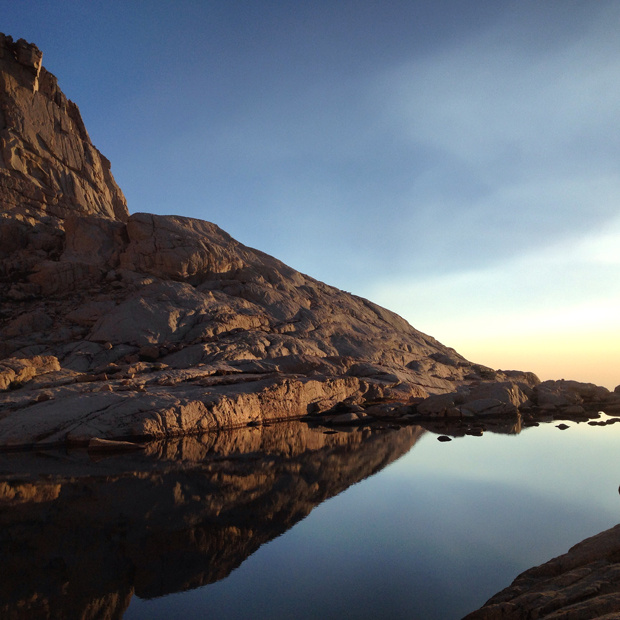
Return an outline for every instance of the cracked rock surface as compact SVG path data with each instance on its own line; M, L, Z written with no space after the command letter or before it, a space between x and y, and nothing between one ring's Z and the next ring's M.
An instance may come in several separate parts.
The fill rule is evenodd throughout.
M332 409L339 404L367 408L382 417L386 407L409 406L408 413L437 416L518 415L518 408L531 402L538 379L530 373L496 371L470 362L450 348L413 328L403 318L365 299L337 289L298 272L273 257L239 243L214 224L190 218L128 212L124 196L112 177L109 163L91 143L76 106L60 91L56 79L42 65L42 54L35 45L0 34L0 448L129 439L174 436L300 417ZM547 407L578 406L579 397L542 390L537 396Z
M526 571L517 577L510 586L494 596L479 610L467 615L463 620L610 620L619 618L620 602L620 524L612 528L585 540L571 548L567 553Z

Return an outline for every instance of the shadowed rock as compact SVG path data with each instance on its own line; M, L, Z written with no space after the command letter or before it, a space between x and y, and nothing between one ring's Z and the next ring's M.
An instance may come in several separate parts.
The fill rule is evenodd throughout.
M482 608L467 615L463 620L611 620L620 617L620 524L609 530L587 539L571 548L569 552L535 568L530 569L519 575L509 587L492 597Z

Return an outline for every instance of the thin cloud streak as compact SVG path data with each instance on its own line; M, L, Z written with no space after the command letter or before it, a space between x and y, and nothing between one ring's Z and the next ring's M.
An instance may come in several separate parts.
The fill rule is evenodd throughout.
M533 58L530 51L520 46L513 28L500 28L459 47L422 59L417 59L386 73L375 88L386 99L384 123L414 148L424 148L433 153L432 190L426 192L423 177L412 183L409 213L418 230L428 231L421 249L430 257L433 244L439 242L441 254L435 262L449 270L467 269L529 251L532 246L553 244L558 239L576 238L612 219L620 208L620 176L615 165L620 145L615 132L609 132L620 112L620 46L610 43L610 29L607 20L599 20L582 40ZM449 179L456 173L464 179L464 192L460 195Z

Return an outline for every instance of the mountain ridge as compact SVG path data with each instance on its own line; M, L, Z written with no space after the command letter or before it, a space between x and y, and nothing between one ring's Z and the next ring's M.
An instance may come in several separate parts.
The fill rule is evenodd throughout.
M331 412L341 422L364 423L390 415L403 421L415 415L461 417L482 414L517 415L519 407L531 405L539 379L529 372L495 370L470 362L455 351L416 329L395 313L298 272L277 259L239 243L213 223L186 217L129 213L124 195L114 180L108 160L92 145L78 109L59 89L56 78L42 67L42 54L35 45L0 34L0 391L0 447L27 447L98 440L176 436ZM558 401L567 406L584 402L578 388L576 397Z

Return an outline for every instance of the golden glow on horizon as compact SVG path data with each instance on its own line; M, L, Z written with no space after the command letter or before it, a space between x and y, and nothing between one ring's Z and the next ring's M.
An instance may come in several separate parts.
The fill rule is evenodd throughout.
M620 328L612 332L605 330L593 330L578 332L574 330L560 331L549 334L540 333L511 335L487 335L475 337L471 334L461 337L453 333L448 344L469 360L494 368L526 370L534 372L541 380L554 379L570 379L602 385L611 390L620 383Z
M618 277L620 237L620 217L607 231L594 235L576 244L544 249L491 269L451 274L430 280L389 282L372 290L373 300L399 313L415 327L453 348L469 360L495 368L534 371L542 380L563 378L595 383L613 390L620 382L620 281Z

